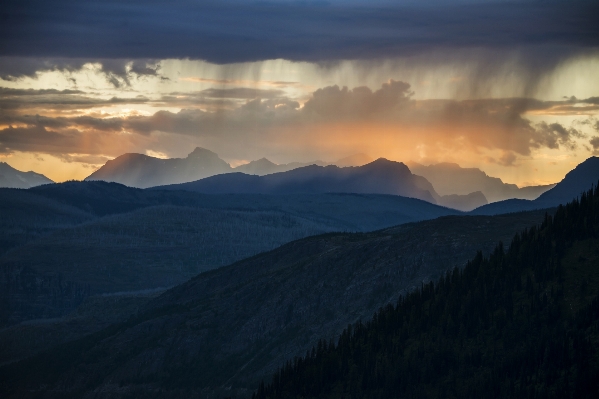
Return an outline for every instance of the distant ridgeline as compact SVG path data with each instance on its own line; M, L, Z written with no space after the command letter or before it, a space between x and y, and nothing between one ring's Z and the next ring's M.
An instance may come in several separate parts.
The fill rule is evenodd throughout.
M542 224L517 234L507 250L500 243L488 259L479 252L462 270L455 269L437 282L424 285L418 290L379 310L370 321L347 326L337 343L322 341L305 356L288 363L277 371L269 384L262 383L252 398L339 398L343 397L470 398L492 397L503 398L521 397L534 398L598 398L599 391L599 188L593 188L565 206L560 206L554 217L546 216Z

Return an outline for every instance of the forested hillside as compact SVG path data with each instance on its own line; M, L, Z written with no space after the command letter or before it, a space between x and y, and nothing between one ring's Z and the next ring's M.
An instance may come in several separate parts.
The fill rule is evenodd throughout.
M349 325L336 342L323 340L304 357L290 362L277 371L269 385L261 384L254 398L396 398L509 398L516 397L539 398L599 398L599 212L599 187L582 194L580 199L559 208L554 216L547 215L542 224L515 235L508 249L500 243L488 258L479 253L461 270L457 268L435 283L423 284L420 289L379 310L370 321Z
M210 195L178 191L140 190L115 183L92 181L45 185L28 190L0 189L0 326L11 325L27 319L60 317L71 311L90 295L167 288L183 282L201 272L225 265L273 248L293 240L330 231L369 231L413 221L460 213L415 199L385 195L330 194L284 196L254 195Z
M499 240L508 241L518 230L542 222L545 211L495 216L450 216L369 233L333 233L305 238L230 265L202 274L145 303L131 303L129 318L122 309L124 298L114 303L103 302L97 306L126 317L103 317L96 323L80 325L91 317L74 317L80 331L98 331L94 334L73 341L75 334L60 335L66 324L14 325L0 334L0 361L10 362L46 348L52 350L0 368L0 390L14 393L6 397L56 397L92 395L97 398L149 397L150 389L159 398L178 398L221 394L226 396L249 397L261 379L269 377L288 360L303 354L321 338L336 338L348 324L368 318L380 307L417 288L424 282L434 280L456 266L463 267L478 249L489 255ZM106 328L110 319L117 324Z

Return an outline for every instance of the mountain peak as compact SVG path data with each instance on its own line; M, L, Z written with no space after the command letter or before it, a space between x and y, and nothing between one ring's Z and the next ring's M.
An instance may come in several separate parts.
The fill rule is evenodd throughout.
M211 151L201 147L196 147L186 158L190 158L211 157L218 156L217 154Z
M186 158L175 158L163 159L141 154L135 154L131 153L122 155L107 163L84 180L103 180L109 182L117 182L128 186L142 188L166 184L182 183L196 180L221 173L226 173L231 171L230 165L220 158L214 152L197 146Z
M266 165L277 165L268 159L264 157L258 160L254 161L251 162L254 162L255 164Z
M27 188L50 183L54 182L42 174L31 171L26 172L16 169L6 162L0 162L0 187L17 188Z
M389 160L390 159L383 158L381 157L363 166L371 165L380 167L384 166L387 167L394 166L404 168L409 170L407 166L402 162Z

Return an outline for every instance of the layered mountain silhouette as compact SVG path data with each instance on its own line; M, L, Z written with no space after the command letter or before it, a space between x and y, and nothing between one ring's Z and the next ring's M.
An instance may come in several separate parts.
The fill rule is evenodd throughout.
M53 183L53 181L42 174L39 174L31 171L27 172L23 172L16 169L4 162L0 162L0 187L15 188L29 188L49 183Z
M277 247L289 241L312 235L336 231L364 232L460 213L425 201L393 195L361 194L312 194L272 195L258 194L212 195L176 190L145 190L102 181L70 182L44 185L27 190L0 188L0 304L0 327L31 319L60 317L73 310L88 296L159 289L181 283L195 275ZM0 364L3 350L0 330Z
M362 234L333 233L305 238L230 265L202 274L145 303L130 317L124 313L120 323L70 344L61 346L23 363L16 363L0 368L0 383L5 382L9 398L30 390L45 397L84 397L86 392L104 392L97 397L144 397L143 389L164 389L171 392L158 397L194 397L199 392L216 394L222 386L246 391L228 391L235 397L249 397L260 379L269 378L277 367L297 355L303 355L320 338L335 338L350 323L370 317L379 308L453 268L462 266L478 249L487 255L499 240L507 241L515 232L543 220L544 211L513 215L465 217L453 216ZM104 301L104 305L112 313L122 312L115 302ZM14 338L23 345L28 340L19 337ZM18 325L12 331L24 331Z
M264 193L277 194L295 192L313 193L330 192L344 192L401 195L416 198L462 211L469 211L488 203L483 193L475 190L464 195L454 194L449 196L439 195L428 180L422 176L412 175L411 179L414 187L399 188L398 182L406 176L409 169L404 166L397 176L397 180L392 176L395 172L381 166L381 160L365 173L340 169L360 167L373 163L371 158L364 154L357 154L331 162L316 161L308 163L295 162L284 164L276 164L264 158L233 168L212 151L198 147L185 158L162 159L140 154L125 154L110 161L85 179L87 181L99 180L120 183L131 187L144 188L178 184L196 181L210 177L235 173L235 176L220 177L201 183L202 188L191 189L195 191L215 193ZM263 180L256 177L289 172L300 168L304 171ZM189 190L188 186L177 188ZM291 185L296 188L290 191ZM288 184L282 181L289 180Z
M233 172L188 183L143 190L99 181L50 184L26 190L0 189L0 210L4 210L0 251L0 322L4 322L0 335L0 390L8 397L64 397L103 392L98 397L143 397L145 392L169 391L156 397L187 397L200 395L249 397L256 384L296 355L302 355L320 339L336 339L346 325L371 316L379 308L462 265L478 251L503 259L505 249L498 241L508 242L515 232L545 220L546 227L554 210L546 209L495 216L466 216L428 202L485 198L482 192L461 196L439 195L426 178L414 174L402 163L381 159L360 167L310 166L260 177ZM564 230L561 237L569 240L555 247L563 258L533 266L526 263L536 254L510 249L538 277L536 266L576 264L565 285L577 299L594 292L596 276L589 280L579 271L599 259L592 233L597 220L575 215L583 206L592 213L588 195L579 202L557 211L577 222L576 229ZM599 158L588 158L558 184L535 201L517 200L497 202L478 209L513 212L523 203L539 209L570 201L599 180ZM492 316L500 333L510 313L481 311L482 300L475 300L465 309L460 298L455 305L462 307L466 318L440 323L458 336L468 334L468 322L485 319L467 317L473 309ZM526 309L544 306L541 294L553 291L524 278L509 278L510 282L539 295ZM493 290L502 286L481 273L489 285L482 298L510 307L512 297L521 302L522 296L497 296ZM201 271L205 272L159 296L146 294L186 280ZM73 332L73 318L88 312L88 320ZM77 315L54 321L47 320L77 308ZM493 271L503 284L504 264ZM536 241L537 227L523 232ZM444 215L453 215L417 223L406 223ZM558 278L555 269L545 278ZM33 316L47 318L42 322L32 321ZM378 190L395 190L376 194L364 194ZM36 358L14 362L37 353ZM344 230L362 233L330 233ZM425 313L410 312L419 319ZM88 300L97 304L91 311Z
M425 166L411 161L408 165L413 173L424 177L433 184L437 192L441 195L465 195L480 191L490 203L513 198L532 200L540 196L541 194L555 186L555 184L538 186L533 186L520 188L514 184L504 183L501 179L489 176L484 172L477 168L463 168L454 163L442 163Z
M313 165L300 168L289 171L262 176L233 173L214 176L193 182L174 185L163 186L159 189L182 190L213 194L237 194L241 193L264 194L305 194L328 193L352 193L389 194L420 199L432 203L437 203L432 194L435 190L429 183L418 177L413 175L405 164L381 158L364 166L340 168L336 166L321 166Z
M563 180L534 200L510 199L489 204L478 208L472 211L473 214L482 215L489 215L555 207L561 204L565 204L578 196L592 185L597 185L599 181L599 157L590 157L579 165L565 176Z
M198 147L185 158L161 159L141 154L127 153L110 161L89 176L84 180L101 180L109 182L117 182L132 187L145 188L158 185L188 182L221 173L226 173L232 170L231 166L223 160L214 152Z
M306 163L295 162L284 164L276 164L266 158L261 158L261 159L244 164L232 169L231 172L239 172L248 174L261 176L269 174L285 172L302 167L313 165L324 166L334 164L321 161L320 160L312 162Z
M262 158L234 168L234 172L239 172L261 176L274 173L284 172L311 165L324 166L334 165L340 167L362 166L373 161L373 159L367 155L363 154L355 154L338 160L334 162L326 162L318 160L317 161L305 163L295 162L284 164L276 164L266 158Z
M320 161L304 163L296 162L284 164L276 164L264 158L233 168L215 153L202 147L198 147L185 158L177 158L163 159L136 153L128 153L120 156L108 162L84 180L88 181L97 180L120 183L131 187L144 188L162 185L189 182L215 175L234 172L240 172L253 175L265 175L274 173L283 172L310 165L324 166L328 165L349 166L360 166L373 160L365 154L358 154L347 157L331 163Z
M406 165L402 163L381 158L363 166L349 167L311 165L287 171L262 176L239 173L232 173L214 176L193 182L159 187L159 189L182 190L213 194L296 194L339 193L387 194L420 199L432 203L464 211L468 211L487 203L486 199L481 192L466 195L440 196L428 180L421 176L414 175Z

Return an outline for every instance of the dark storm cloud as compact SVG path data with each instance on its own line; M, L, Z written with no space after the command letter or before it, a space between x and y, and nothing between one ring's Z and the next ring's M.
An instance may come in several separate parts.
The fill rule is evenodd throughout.
M8 81L12 81L24 76L35 77L37 72L46 71L50 71L73 72L81 69L82 65L90 61L81 59L55 58L47 58L43 59L32 57L15 57L7 56L0 58L0 78ZM4 55L4 44L11 37L9 32L2 32L5 21L1 21L4 23L0 25L0 31L2 35L0 40L0 50ZM4 14L1 10L0 15ZM11 18L7 16L4 18Z
M79 71L85 64L92 63L96 63L100 65L100 71L111 84L116 87L128 86L133 77L156 76L161 76L157 64L154 60L144 59L128 60L130 59L118 59L78 58L68 58L62 57L42 58L29 56L21 57L5 56L0 58L0 79L8 81L14 81L24 77L36 77L39 72L56 71L64 73L69 73ZM0 53L3 49L3 45L6 38L5 36L0 36ZM71 78L73 85L78 83L72 78ZM0 32L2 32L2 28L0 24Z
M8 56L61 57L84 59L148 59L183 58L204 59L217 64L280 58L309 61L333 61L343 59L365 59L394 57L442 47L482 47L501 48L519 46L557 45L569 49L599 45L599 26L596 22L599 6L596 1L568 1L470 2L464 4L436 1L382 5L299 2L199 1L183 0L167 1L149 0L100 1L84 0L6 0L0 11L0 55ZM8 70L6 64L0 76L15 77L38 70L34 60L29 68ZM122 68L108 66L106 75L125 76ZM135 73L153 74L152 68L139 65L132 68ZM530 57L531 62L547 63L547 59ZM561 54L545 54L546 58L560 59Z

